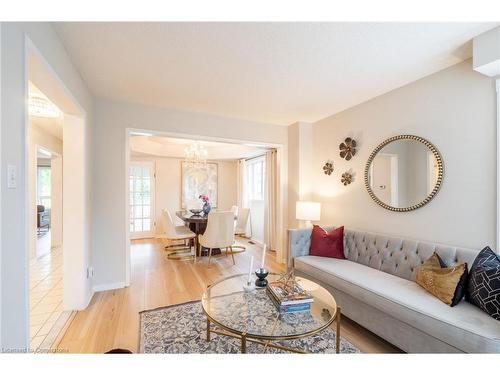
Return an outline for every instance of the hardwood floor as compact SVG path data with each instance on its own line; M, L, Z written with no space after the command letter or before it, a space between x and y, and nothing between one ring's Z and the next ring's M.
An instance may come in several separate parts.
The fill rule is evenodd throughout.
M137 353L139 341L139 311L191 301L199 300L206 286L223 277L248 271L251 254L258 260L261 256L261 249L244 241L242 244L248 248L246 252L235 255L236 265L232 264L231 257L220 257L212 260L212 264L208 266L205 256L195 264L191 261L177 261L167 259L163 243L158 240L137 240L132 242L131 251L132 270L130 287L116 290L96 293L87 309L76 314L58 345L58 349L75 353L102 353L114 348L125 348ZM392 353L400 351L355 323L343 317L342 322L342 335L365 353ZM284 265L275 262L273 253L268 253L266 259L267 266L271 271L280 272L284 270Z

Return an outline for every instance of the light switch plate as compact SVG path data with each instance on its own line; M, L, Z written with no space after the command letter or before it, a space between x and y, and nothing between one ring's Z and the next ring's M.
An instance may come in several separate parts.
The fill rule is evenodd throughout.
M15 165L8 165L7 168L7 187L10 189L16 189L17 187L17 169Z

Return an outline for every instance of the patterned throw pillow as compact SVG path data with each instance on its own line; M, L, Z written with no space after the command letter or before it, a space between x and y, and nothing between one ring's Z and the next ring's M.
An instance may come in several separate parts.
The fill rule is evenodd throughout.
M500 257L492 251L489 247L485 247L477 256L471 268L466 295L466 300L482 309L494 318L500 321Z
M464 295L467 278L467 264L463 263L452 267L446 267L444 263L435 252L433 255L417 268L416 277L416 282L422 287L448 305L454 306L460 302Z

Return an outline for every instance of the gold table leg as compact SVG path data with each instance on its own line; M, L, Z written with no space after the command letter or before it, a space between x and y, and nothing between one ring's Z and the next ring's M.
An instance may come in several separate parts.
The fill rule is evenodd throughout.
M239 335L222 330L217 327L212 330L210 321L207 316L207 327L206 329L207 341L210 341L211 332L216 334L235 338L241 340L241 353L243 354L247 353L247 341L262 345L265 347L263 353L265 353L268 347L274 348L290 352L303 354L307 354L308 352L298 349L275 344L272 343L268 340L263 340L248 338L246 332ZM340 352L341 330L341 311L340 307L337 308L336 325L336 353L339 354Z
M207 341L210 341L210 334L211 330L210 327L210 321L207 317L207 333L206 331L207 337Z
M247 352L247 344L246 333L242 333L241 338L241 353L243 353L243 354Z
M337 307L336 328L336 353L339 354L340 352L340 342L341 334L340 332L341 328L340 324L341 318L341 308L339 307Z

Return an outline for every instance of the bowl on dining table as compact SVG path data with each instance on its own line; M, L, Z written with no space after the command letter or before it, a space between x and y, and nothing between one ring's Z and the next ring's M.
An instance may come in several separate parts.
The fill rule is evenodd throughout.
M202 211L202 209L189 209L190 212L195 215L199 215Z

